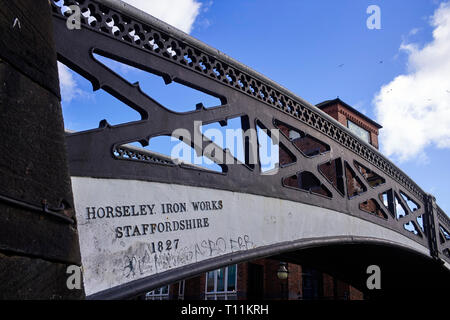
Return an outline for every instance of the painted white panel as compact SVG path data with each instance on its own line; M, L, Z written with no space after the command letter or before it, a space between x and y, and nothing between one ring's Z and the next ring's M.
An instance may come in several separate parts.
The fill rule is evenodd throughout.
M88 295L128 282L164 271L232 252L247 250L276 243L301 239L340 236L357 236L374 237L399 243L428 254L427 249L401 234L366 221L339 212L286 200L220 190L161 183L113 179L99 179L79 177L72 177L72 183L77 217L84 276L85 290Z

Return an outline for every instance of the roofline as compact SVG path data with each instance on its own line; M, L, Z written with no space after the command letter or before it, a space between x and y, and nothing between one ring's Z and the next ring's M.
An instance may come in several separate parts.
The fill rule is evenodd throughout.
M366 120L373 125L379 129L383 128L382 127L381 125L376 122L360 112L348 104L343 101L339 98L335 98L337 99L323 101L315 106L322 110L322 109L326 107L337 103L341 104L357 115Z

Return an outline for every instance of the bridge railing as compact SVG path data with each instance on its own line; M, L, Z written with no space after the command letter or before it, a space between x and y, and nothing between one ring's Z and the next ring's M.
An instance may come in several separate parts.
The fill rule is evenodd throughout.
M450 255L450 219L441 208L437 205L438 229L439 236L438 239L439 253L441 258L443 256L445 260L449 261Z
M141 114L141 121L111 126L104 120L99 128L67 135L71 175L77 176L103 177L165 182L222 189L286 199L332 209L367 220L398 232L429 248L432 256L443 259L450 263L449 238L450 222L447 216L413 180L373 147L358 137L337 121L314 106L268 78L175 28L121 1L113 0L88 0L68 1L53 1L55 36L59 60L93 83L94 90L103 89ZM240 118L243 130L262 128L279 130L280 163L274 175L262 174L260 161L252 162L246 148L245 162L232 165L220 163L223 172L214 172L150 157L145 161L138 156L121 157L117 150L125 150L128 143L139 142L145 146L151 138L163 135L169 136L176 130L182 128L192 137L200 131L194 122L211 123L224 123L233 118ZM93 52L162 77L166 83L176 82L220 98L221 105L210 109L199 107L195 111L183 113L172 112L144 93L137 84L131 84L95 59ZM200 132L202 137L200 143L185 136L179 138L201 155L206 155L216 162L218 155L206 154L206 150L211 141ZM67 19L73 12L60 9L73 4L80 8L81 30L70 30L67 26ZM296 139L290 137L289 132L297 132ZM229 156L228 150L222 150L224 156Z

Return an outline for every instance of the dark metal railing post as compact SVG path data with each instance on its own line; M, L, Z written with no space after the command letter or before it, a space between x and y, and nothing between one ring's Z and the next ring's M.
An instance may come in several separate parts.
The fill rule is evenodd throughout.
M439 243L439 224L437 218L437 209L436 198L430 194L426 194L424 197L425 209L424 220L424 225L425 231L427 235L429 246L430 254L435 260L440 260L440 256L443 252L440 252Z

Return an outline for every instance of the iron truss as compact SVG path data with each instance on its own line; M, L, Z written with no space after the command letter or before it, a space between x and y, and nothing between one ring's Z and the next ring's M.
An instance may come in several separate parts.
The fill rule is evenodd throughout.
M434 197L426 193L404 173L374 148L360 139L335 120L312 105L260 74L180 31L120 1L114 0L89 0L67 1L63 5L77 4L81 10L81 30L69 30L66 25L68 15L61 12L61 1L53 1L54 33L59 60L91 82L95 90L102 89L140 113L141 120L112 126L103 120L97 129L67 134L67 141L71 175L104 178L135 179L220 189L285 199L331 209L364 219L398 232L429 248L431 256L440 261L445 260L450 263L450 220L436 204ZM164 135L170 136L174 130L182 128L192 136L202 133L195 122L225 124L231 118L240 118L243 130L260 128L279 130L280 161L278 171L271 175L261 174L261 164L251 162L248 149L244 161L233 164L220 164L223 172L216 172L174 161L144 150L128 147L129 143L140 142L144 147L151 138ZM200 103L194 111L181 113L171 111L141 90L138 83L131 84L94 58L94 53L110 58L162 77L166 83L176 82L219 98L222 105L205 109ZM199 143L186 137L178 137L185 143L194 148L197 154L206 156L213 160L231 155L227 149L221 150L222 155L208 154L204 151L211 142L205 136Z

